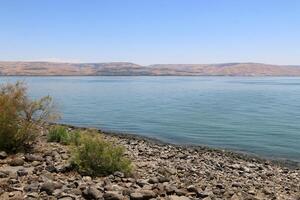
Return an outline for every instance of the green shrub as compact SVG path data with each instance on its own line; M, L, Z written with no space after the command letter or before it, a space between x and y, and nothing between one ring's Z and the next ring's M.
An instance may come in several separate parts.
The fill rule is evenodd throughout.
M9 152L14 152L26 149L26 148L31 146L35 139L40 127L45 121L50 120L54 116L52 112L54 111L51 97L47 96L37 100L33 100L29 99L27 95L27 91L25 86L23 82L18 82L14 84L1 84L0 87L0 149Z
M95 134L81 134L80 144L78 147L74 148L72 153L73 155L73 163L80 173L93 176L107 175L115 172L116 171L120 171L126 173L124 174L129 174L131 171L131 164L130 160L125 157L124 154L125 151L123 147L114 144L114 143L103 140L103 139L100 135L95 133Z
M62 126L56 126L54 127L49 130L48 137L48 142L57 142L63 144L69 144L69 135L66 128Z
M81 133L80 131L76 131L69 133L68 145L69 144L73 145L78 146L80 145Z

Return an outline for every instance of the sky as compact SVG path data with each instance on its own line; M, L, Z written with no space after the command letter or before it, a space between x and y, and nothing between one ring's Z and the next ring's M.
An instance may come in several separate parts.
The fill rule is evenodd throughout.
M257 62L275 64L300 65L300 0L294 0L0 0L0 61L40 61L81 62L132 62L145 65L159 63L203 63L246 62Z

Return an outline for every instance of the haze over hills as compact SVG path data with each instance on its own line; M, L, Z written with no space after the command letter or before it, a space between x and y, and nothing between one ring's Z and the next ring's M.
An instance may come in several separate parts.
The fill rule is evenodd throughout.
M80 75L87 76L122 76L168 76L166 75L175 76L300 76L300 66L276 65L256 63L234 63L212 64L159 64L144 66L132 63L126 62L96 63L70 63L48 62L8 62L0 62L0 75L31 75L36 76L57 75L76 76Z

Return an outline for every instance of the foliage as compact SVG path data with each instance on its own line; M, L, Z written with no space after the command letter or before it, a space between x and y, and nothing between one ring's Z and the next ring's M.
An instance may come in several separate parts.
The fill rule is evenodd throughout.
M37 100L31 100L27 95L27 90L23 82L18 82L14 84L4 84L0 85L0 150L4 150L8 152L14 152L18 151L23 150L30 146L34 141L39 128L42 124L48 120L54 119L55 118L52 100L51 96L47 96Z
M68 144L69 142L69 135L66 128L63 126L56 126L54 127L49 130L48 137L48 142L55 142L63 144Z
M99 134L95 133L88 134L81 134L80 144L78 147L73 149L73 163L79 171L84 174L93 176L106 175L110 174L116 171L120 171L126 173L124 174L129 174L131 171L131 163L129 159L124 156L124 148L113 143L108 141L105 141Z
M73 145L78 146L80 145L81 133L80 131L76 131L69 133L68 145L69 144Z
M68 132L67 128L63 126L55 126L51 128L50 129L48 135L48 142L55 142L60 143L66 145L72 145L79 146L80 142L81 132L76 130L77 131L72 132Z

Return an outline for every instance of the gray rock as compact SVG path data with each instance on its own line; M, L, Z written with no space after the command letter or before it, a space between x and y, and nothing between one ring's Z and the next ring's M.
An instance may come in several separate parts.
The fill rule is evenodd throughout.
M43 161L44 160L43 157L39 156L40 155L30 154L26 154L25 157L25 161L29 162L38 161Z
M166 193L169 195L174 194L177 189L175 186L170 185L166 185L165 188Z
M35 199L38 199L39 195L37 192L32 192L30 193L29 194L28 192L27 197Z
M125 197L117 192L113 191L110 191L106 192L103 196L105 200L120 200L125 199L123 198Z
M154 178L151 178L147 181L151 184L154 184L159 182L158 178L156 177L152 177Z
M169 182L170 180L170 179L164 176L160 176L159 178L158 176L158 180L160 183Z
M70 197L63 197L59 198L59 200L74 200L74 198Z
M114 173L114 176L122 178L125 177L124 173L117 171Z
M187 187L187 191L192 192L198 193L199 189L193 185L191 185Z
M190 198L184 196L180 196L172 195L167 197L169 198L167 199L172 200L190 200Z
M39 183L37 182L33 183L32 183L28 185L27 185L23 188L25 192L38 192L39 187Z
M12 166L23 166L24 164L24 160L21 158L13 158L13 159L9 161L9 165Z
M50 171L48 172L52 173L56 172L56 167L53 165L49 165L47 166L46 166L45 170Z
M148 199L155 198L157 195L154 191L150 190L141 190L140 192L142 193L143 197L143 199Z
M55 188L55 183L53 182L47 182L43 184L42 183L40 190L41 192L45 191L48 195L50 195L54 192Z
M176 195L181 196L185 196L187 193L188 192L182 189L176 189L175 192Z
M8 155L7 154L5 151L1 151L0 154L0 159L4 159L7 158Z
M144 187L143 186L148 184L149 183L145 180L143 179L139 179L137 180L136 181L137 185L139 185L140 187Z
M24 169L20 169L17 171L17 175L21 177L21 176L25 176L28 175L28 171L27 171Z
M7 178L9 176L9 172L6 172L0 171L0 178Z
M136 192L130 194L130 199L133 200L143 200L143 196L144 197L142 193Z
M97 189L94 187L89 187L85 189L82 194L86 200L87 199L94 200L101 199L103 196L102 192L101 192Z

